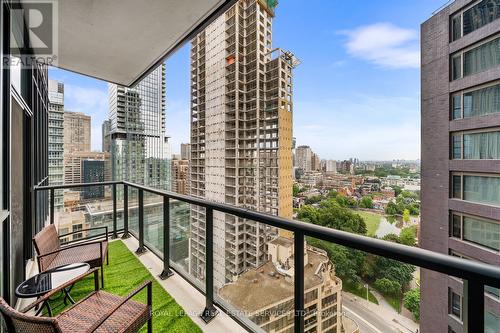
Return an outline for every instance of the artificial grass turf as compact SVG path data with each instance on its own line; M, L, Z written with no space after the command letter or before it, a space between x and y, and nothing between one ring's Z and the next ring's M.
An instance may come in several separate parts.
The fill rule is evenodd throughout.
M153 332L188 332L193 333L202 331L185 313L185 312L165 290L160 285L154 278L147 269L128 249L122 241L118 240L109 243L109 265L104 267L104 275L105 285L104 290L117 295L125 296L127 295L146 280L153 280L152 293L153 315ZM76 283L70 294L75 301L80 300L94 290L93 274L83 280ZM50 302L54 316L66 308L62 302L62 296ZM147 298L147 291L145 289L133 298L145 303ZM146 332L146 326L144 326L140 332Z

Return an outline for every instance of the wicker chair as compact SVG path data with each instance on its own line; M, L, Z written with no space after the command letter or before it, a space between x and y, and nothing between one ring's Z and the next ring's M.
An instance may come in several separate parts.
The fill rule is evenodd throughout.
M152 333L152 281L147 281L124 298L99 290L98 275L98 268L94 268L88 272L51 291L21 311L12 308L0 297L0 312L4 319L4 323L7 327L7 332L25 333L73 333L77 332L86 333L94 332L103 333L131 333L136 332L147 323L148 333ZM89 295L55 317L38 317L24 313L32 309L63 289L68 287L94 272L95 290ZM147 286L147 304L141 303L131 299L133 297L145 288Z
M45 227L38 233L34 236L33 241L35 249L37 254L38 266L40 272L53 268L74 263L88 263L91 268L97 267L101 267L101 283L104 288L104 270L103 272L104 258L109 264L108 247L108 227L99 227L80 230L62 235L58 235L55 226L51 224ZM75 243L67 245L62 245L60 239L69 235L99 229L105 229L105 239L89 241L84 239L79 240Z

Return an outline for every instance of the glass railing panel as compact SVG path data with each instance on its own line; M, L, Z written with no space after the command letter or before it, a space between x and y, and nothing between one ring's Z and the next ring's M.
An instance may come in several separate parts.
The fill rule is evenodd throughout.
M277 228L246 219L239 218L233 215L215 212L214 217L214 289L217 300L228 310L256 332L294 332L294 238L293 233L280 232Z
M137 189L127 185L128 197L128 224L129 232L133 234L137 239L139 235L138 202L138 195L139 191Z
M177 264L185 273L189 274L190 264L190 244L192 244L191 239L190 212L191 208L189 204L176 200L170 199L169 203L170 207L170 260Z
M147 192L144 192L144 243L154 251L158 253L163 253L163 221L164 219L163 214L163 196Z
M206 263L206 235L205 231L206 223L206 212L205 208L195 205L177 201L170 198L170 259L175 269L182 275L201 289L205 291Z
M58 205L58 200L54 208L54 223L58 229L60 235L81 230L106 226L110 234L113 230L113 196L112 185L100 185L98 186L90 186L66 189L62 190L62 205ZM62 239L63 241L75 241L79 239L103 234L104 230L97 230L95 231L85 231L79 232ZM119 206L123 207L123 201L119 204L117 200L117 230L123 226L123 208L120 211Z
M354 333L359 331L364 332L378 331L383 332L397 332L402 331L415 332L420 331L419 317L420 313L420 271L418 267L395 260L310 237L306 237L306 264L304 272L305 284L305 331L324 331ZM441 301L446 301L445 295Z

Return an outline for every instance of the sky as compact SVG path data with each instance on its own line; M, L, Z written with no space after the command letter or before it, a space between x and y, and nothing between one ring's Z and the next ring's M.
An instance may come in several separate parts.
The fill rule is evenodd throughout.
M340 160L354 157L364 160L416 159L420 157L420 63L419 38L420 24L430 17L434 11L444 4L446 0L380 0L376 1L314 0L310 1L280 0L273 23L273 45L293 52L302 63L294 70L294 120L293 133L298 145L308 145L323 159L333 159ZM186 45L166 60L167 112L166 124L167 135L171 137L171 149L174 154L180 152L180 143L189 142L189 60L190 44ZM108 114L108 83L58 69L49 69L49 77L65 83L65 110L84 112L92 117L92 150L101 150L101 126Z

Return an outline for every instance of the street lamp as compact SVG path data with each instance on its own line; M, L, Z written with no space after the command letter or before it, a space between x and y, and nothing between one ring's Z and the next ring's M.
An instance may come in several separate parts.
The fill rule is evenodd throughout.
M364 284L364 286L366 289L366 300L369 301L369 288L368 284Z

